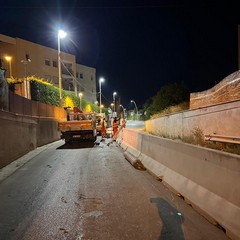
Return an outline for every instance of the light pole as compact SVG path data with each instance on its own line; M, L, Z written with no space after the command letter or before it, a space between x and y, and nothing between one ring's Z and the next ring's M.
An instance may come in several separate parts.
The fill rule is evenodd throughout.
M30 98L29 87L29 82L27 80L27 74L28 76L27 71L27 66L29 62L30 64L31 60L30 58L26 58L26 60L21 60L21 63L25 64L24 65L25 74L24 87L24 94L25 98Z
M132 103L134 103L137 113L137 121L138 119L138 109L136 104L134 100L131 100Z
M111 112L111 117L113 118L114 117L113 113L114 107L114 103L111 103L111 108L110 106Z
M61 69L61 56L60 43L60 39L66 37L67 33L62 30L59 30L58 33L58 70L59 84L59 88L60 102L60 106L62 106L62 84Z
M5 56L6 61L9 62L9 74L10 76L8 77L12 77L12 73L11 64L12 57L10 56Z
M99 104L100 108L100 114L102 112L101 107L102 106L101 101L101 83L104 82L104 78L100 78L99 80L99 84L100 96L100 106Z
M118 92L114 92L113 94L113 98L114 108L114 113L113 117L115 117L115 97L117 93Z
M123 105L120 105L121 108L122 106L123 112L123 119L125 119L125 107L124 109Z
M81 92L79 93L80 103L80 110L82 110L82 99L83 93Z

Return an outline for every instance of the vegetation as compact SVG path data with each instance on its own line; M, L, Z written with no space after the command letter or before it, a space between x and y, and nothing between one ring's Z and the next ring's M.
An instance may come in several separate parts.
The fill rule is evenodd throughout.
M39 102L56 106L60 106L59 98L60 100L59 88L48 82L44 81L44 79L38 78L32 76L27 78L27 79L30 83L31 99L35 101L39 101ZM79 97L76 96L68 91L62 90L63 106L70 107L70 109L73 109L73 107L80 106L80 101ZM82 99L81 106L82 104L83 111L90 112L99 112L99 106L96 105L89 102L84 99ZM20 80L12 78L8 78L7 80L9 85L9 89L14 92L15 84L18 84L23 82L23 80ZM102 109L102 112L107 112L107 109Z
M157 92L157 94L150 99L147 100L143 106L144 116L145 114L145 120L152 118L157 116L164 115L178 111L184 110L188 109L189 105L189 99L190 93L187 86L182 82L183 83L171 83L164 86ZM178 105L178 107L175 106Z

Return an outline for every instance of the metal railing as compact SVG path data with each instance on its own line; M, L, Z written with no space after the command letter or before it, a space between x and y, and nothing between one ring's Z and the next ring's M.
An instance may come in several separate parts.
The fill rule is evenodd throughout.
M240 144L240 137L234 136L228 136L213 134L206 134L204 140L207 141L211 141L218 142L229 143Z

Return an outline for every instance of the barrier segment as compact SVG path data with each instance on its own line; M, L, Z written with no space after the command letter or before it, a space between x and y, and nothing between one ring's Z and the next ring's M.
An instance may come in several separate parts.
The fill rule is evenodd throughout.
M235 155L183 143L146 134L131 130L125 129L122 138L122 143L127 147L126 151L136 157L136 153L139 154L138 158L145 167L156 176L161 179L176 192L181 194L185 198L201 213L213 222L219 224L226 230L226 234L235 240L240 240L240 188L238 183L240 180L240 156Z

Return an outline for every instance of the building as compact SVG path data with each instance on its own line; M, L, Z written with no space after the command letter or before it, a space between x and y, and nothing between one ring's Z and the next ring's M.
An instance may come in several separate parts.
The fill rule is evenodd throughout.
M6 77L25 78L28 76L35 76L53 84L58 87L59 86L58 69L58 51L54 49L18 38L14 38L0 34L0 67L1 67L7 70ZM62 88L65 90L70 91L77 96L82 91L84 95L84 99L93 103L96 101L96 69L85 66L84 65L76 64L76 59L75 55L69 54L61 51L61 58ZM8 56L8 60L5 58Z
M78 83L78 91L82 93L83 95L83 99L85 99L92 103L95 103L96 101L96 70L97 69L78 64L76 64L76 79Z

